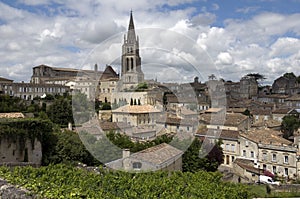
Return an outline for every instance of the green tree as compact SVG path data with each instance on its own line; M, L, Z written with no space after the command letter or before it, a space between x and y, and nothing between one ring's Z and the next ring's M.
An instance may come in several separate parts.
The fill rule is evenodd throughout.
M282 76L287 78L289 79L293 79L296 78L296 75L292 72L288 72L290 73L286 73Z
M297 130L300 126L300 122L299 117L298 117L294 115L288 115L283 117L281 125L281 129L284 133L284 138L288 139L291 136L293 136L295 130Z
M53 123L58 124L62 126L66 125L70 122L74 123L73 120L72 107L71 102L69 99L65 98L58 98L60 99L56 99L53 104L49 106L49 108L47 112L49 118Z
M108 103L103 103L101 106L101 110L111 110L111 105Z
M11 97L8 95L0 95L0 112L21 112L26 111L27 107L25 101L20 98L16 97Z
M88 165L100 165L101 163L94 158L86 148L83 144L80 138L76 132L65 130L67 131L61 132L60 130L56 130L51 138L51 142L49 144L52 149L48 155L46 164L53 163L51 164L64 163L68 163L81 162Z
M257 73L250 73L245 76L252 77L257 81L260 80L262 80L266 79L264 75Z
M220 142L219 142L212 146L208 146L207 148L211 148L210 152L204 157L200 157L201 151L200 151L202 144L202 142L197 138L195 138L190 146L185 152L183 155L182 164L183 164L182 168L184 172L196 172L200 170L212 171L216 171L218 167L223 161L223 154L222 149L220 146Z

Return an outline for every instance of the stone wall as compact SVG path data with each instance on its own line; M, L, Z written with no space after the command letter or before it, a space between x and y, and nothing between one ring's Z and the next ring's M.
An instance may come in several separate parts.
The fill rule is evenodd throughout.
M21 143L19 139L15 141L5 138L1 138L0 147L0 164L10 163L18 163L25 162L29 163L33 165L40 165L42 160L42 149L41 142L36 139L35 139L33 143L32 143L30 139L26 139L24 143ZM20 146L23 145L24 144L24 146Z
M10 199L14 198L25 199L35 199L40 198L30 193L29 191L10 184L6 181L2 179L0 179L0 198L3 199Z

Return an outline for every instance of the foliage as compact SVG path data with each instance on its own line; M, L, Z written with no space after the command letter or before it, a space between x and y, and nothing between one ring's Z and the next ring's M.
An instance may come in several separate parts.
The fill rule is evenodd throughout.
M211 148L211 149L205 157L200 157L202 143L199 139L195 138L190 146L185 152L183 155L182 164L183 171L187 172L196 172L200 170L212 171L216 171L218 167L222 162L223 164L223 154L222 149L220 146L220 142L219 142L212 146L207 146L207 148Z
M111 105L108 103L102 103L100 110L111 110Z
M144 83L139 83L136 88L135 91L143 91L149 88L148 87L148 86L146 82L142 82Z
M64 132L58 131L54 132L50 142L48 143L52 146L47 146L51 149L44 159L44 165L46 165L50 163L54 164L61 163L68 163L81 162L88 165L98 165L101 163L95 159L86 148L83 144L80 138L76 132L68 131L70 130L65 130Z
M56 99L53 104L49 106L49 108L47 112L49 119L54 123L61 125L66 125L70 122L74 123L73 120L72 110L71 101L67 99L63 98L58 98L60 99Z
M283 77L285 77L289 79L293 79L297 77L296 76L293 72L288 73L288 72L284 74Z
M25 102L21 99L17 97L11 97L8 95L0 95L0 112L21 112L26 111L27 108Z
M6 120L1 120L0 125L0 139L5 139L9 140L13 142L18 142L20 146L20 150L24 150L26 140L29 139L33 144L35 140L36 139L41 142L42 146L42 152L43 154L47 154L49 149L50 150L51 150L50 143L51 143L51 139L50 139L52 132L53 127L52 123L48 120L34 119L4 119Z
M250 73L245 76L250 77L251 77L255 79L257 81L258 80L262 80L266 79L264 75L257 73Z
M300 122L299 118L293 115L288 115L283 117L281 125L281 129L284 133L284 138L288 139L291 136L293 136L294 131L298 129L300 126Z
M134 153L145 149L153 146L158 145L162 143L169 143L172 141L173 137L172 135L164 135L160 136L155 139L151 141L145 142L132 142L129 137L123 134L116 133L112 132L110 132L106 134L107 137L113 144L122 149L128 149L132 152Z
M0 176L4 178L11 183L21 185L32 192L37 194L44 198L109 198L128 198L132 199L139 198L215 198L223 199L232 198L250 198L251 195L246 186L241 184L236 184L226 183L221 181L221 174L201 171L194 173L183 173L179 171L175 172L163 172L163 171L144 173L128 173L117 171L111 172L100 168L100 174L61 164L40 168L24 167L18 167L11 169L4 167L0 167Z

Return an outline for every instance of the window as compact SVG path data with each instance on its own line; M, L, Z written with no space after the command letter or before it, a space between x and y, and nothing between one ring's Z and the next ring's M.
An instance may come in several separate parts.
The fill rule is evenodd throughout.
M187 131L189 131L189 126L187 126Z
M248 141L245 141L245 146L248 147L249 145Z
M250 153L250 157L253 158L254 158L254 152L252 150Z
M284 157L284 163L288 163L289 162L288 157L286 154Z
M267 165L265 164L263 164L263 169L264 171L267 170Z
M273 166L272 169L273 169L273 173L276 174L276 166Z
M276 154L272 154L272 161L276 161Z
M226 146L225 150L228 151L229 151L229 149L230 145L228 144L226 144Z
M231 158L232 163L233 161L234 163L235 158L233 155Z
M133 169L141 169L142 165L142 163L140 162L133 162Z
M234 152L235 152L235 144L231 144L231 151Z
M267 153L265 151L262 156L263 160L267 160Z
M284 175L287 176L289 175L288 168L284 168Z
M243 150L243 156L246 157L246 150Z

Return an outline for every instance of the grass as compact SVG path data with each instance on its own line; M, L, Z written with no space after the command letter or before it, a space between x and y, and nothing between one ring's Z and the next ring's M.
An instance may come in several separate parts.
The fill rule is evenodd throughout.
M273 190L272 189L270 194L267 193L267 185L249 185L248 187L250 192L253 194L253 198L261 197L268 198L280 198L285 197L283 198L296 197L300 197L300 189L297 193L297 191L287 192L276 192Z

